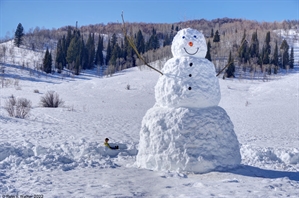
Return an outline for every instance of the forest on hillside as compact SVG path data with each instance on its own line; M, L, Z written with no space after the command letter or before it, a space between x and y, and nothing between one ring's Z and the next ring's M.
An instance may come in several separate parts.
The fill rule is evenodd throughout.
M209 21L204 19L181 22L170 24L162 23L158 24L154 23L126 23L127 31L129 35L133 40L139 52L148 63L159 60L159 70L163 66L163 62L172 56L170 49L171 42L177 31L184 28L188 27L196 29L200 31L205 35L208 47L208 52L206 58L213 62L218 73L223 68L227 66L223 77L235 77L238 70L238 75L249 75L252 77L257 73L262 73L266 75L276 74L281 69L292 69L294 66L293 42L298 40L298 21L288 20L281 22L261 22L239 19L222 18ZM48 73L55 71L59 73L64 69L72 71L74 75L79 75L82 70L104 67L107 75L111 75L115 72L124 69L145 64L138 57L124 36L122 29L122 23L97 24L85 26L78 26L77 23L72 26L67 26L56 29L31 28L26 31L17 29L13 37L7 36L2 42L11 39L16 39L18 35L22 35L21 44L27 48L37 51L43 51L45 55L42 61L42 70ZM297 31L292 40L284 40L283 35L291 29ZM7 50L0 49L0 59ZM19 31L24 31L23 36Z

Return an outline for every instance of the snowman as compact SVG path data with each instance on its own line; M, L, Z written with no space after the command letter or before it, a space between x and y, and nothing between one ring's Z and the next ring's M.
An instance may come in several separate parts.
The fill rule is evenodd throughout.
M221 97L218 79L215 72L215 68L213 64L205 58L207 47L204 36L198 31L190 28L186 28L179 31L174 38L171 49L173 57L165 63L162 71L164 75L159 78L155 88L155 97L156 101L155 106L148 110L143 118L140 134L139 150L136 159L136 163L138 167L154 170L160 170L181 171L199 173L203 173L215 170L221 171L236 167L241 161L239 143L236 136L232 122L224 109L218 106Z

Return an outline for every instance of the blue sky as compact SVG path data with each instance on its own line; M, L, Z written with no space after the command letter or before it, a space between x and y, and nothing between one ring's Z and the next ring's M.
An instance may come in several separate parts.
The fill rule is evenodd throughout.
M259 21L260 22L265 21L269 22L287 20L299 20L299 0L84 0L0 0L0 39L7 35L13 36L19 22L23 25L25 32L32 28L37 27L50 29L57 28L68 25L75 25L77 20L79 26L102 23L115 22L121 22L121 13L124 12L125 20L129 22L142 22L165 23L170 23L203 18L209 20L226 17L233 18L239 18Z

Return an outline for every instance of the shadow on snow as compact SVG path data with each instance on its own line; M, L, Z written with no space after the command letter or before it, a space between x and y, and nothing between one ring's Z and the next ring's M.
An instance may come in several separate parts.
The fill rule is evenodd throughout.
M258 177L272 179L284 178L286 177L290 179L290 180L299 181L299 172L280 171L278 170L270 170L262 169L260 168L247 165L240 165L239 167L233 170L229 171L231 173L244 176L254 177Z

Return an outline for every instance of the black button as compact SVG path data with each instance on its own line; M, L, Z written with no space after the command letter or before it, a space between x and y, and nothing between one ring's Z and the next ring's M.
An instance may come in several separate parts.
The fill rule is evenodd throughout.
M191 90L193 88L190 87L187 89Z
M194 63L190 63L189 66L191 67L193 64Z
M189 77L192 77L192 74L189 74Z

